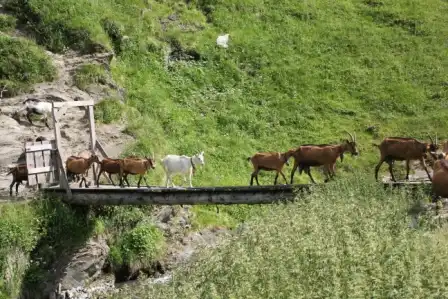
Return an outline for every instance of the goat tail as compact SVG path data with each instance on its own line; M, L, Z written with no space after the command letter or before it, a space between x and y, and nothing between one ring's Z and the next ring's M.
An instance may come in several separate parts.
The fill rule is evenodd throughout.
M246 160L249 161L250 161L252 157L247 157Z
M378 147L379 149L380 145L373 143L371 144L375 147Z

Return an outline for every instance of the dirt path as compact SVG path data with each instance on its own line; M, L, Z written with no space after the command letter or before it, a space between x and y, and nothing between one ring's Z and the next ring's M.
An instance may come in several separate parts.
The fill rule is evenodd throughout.
M24 142L28 139L35 140L39 135L54 140L54 134L52 121L48 122L51 129L46 128L42 122L37 121L31 126L24 116L19 122L12 118L12 113L18 109L23 101L30 97L48 101L62 101L85 100L93 99L96 103L109 95L108 93L114 85L112 81L108 85L109 91L101 86L91 88L89 93L79 89L74 84L73 75L75 70L83 64L90 63L104 65L107 71L111 57L111 53L87 55L82 56L75 52L71 51L63 55L56 54L46 51L58 71L58 78L52 82L46 82L35 85L32 93L24 94L14 97L0 99L0 196L8 194L12 179L11 175L7 176L8 166L23 162L19 157L24 149ZM62 147L64 156L75 155L89 147L89 126L85 109L76 107L68 109L61 122ZM105 125L96 123L97 138L103 145L110 156L118 156L133 139L130 135L122 134L125 124L115 124ZM23 185L19 190L19 194L24 191Z

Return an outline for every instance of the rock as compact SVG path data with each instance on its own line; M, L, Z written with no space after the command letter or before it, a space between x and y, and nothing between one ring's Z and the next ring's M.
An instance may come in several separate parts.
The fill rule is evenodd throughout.
M61 294L54 296L58 299L90 299L103 298L119 291L115 288L113 280L108 281L100 280L97 284L87 288L80 287L76 287L65 291L60 293Z
M63 291L79 287L85 287L85 285L97 277L101 272L109 252L109 248L105 240L102 238L96 239L96 238L88 241L85 247L84 247L77 252L67 267L61 282L61 288Z
M163 207L157 215L156 217L157 219L158 220L163 223L168 223L175 214L174 208L170 206L165 206L167 207Z

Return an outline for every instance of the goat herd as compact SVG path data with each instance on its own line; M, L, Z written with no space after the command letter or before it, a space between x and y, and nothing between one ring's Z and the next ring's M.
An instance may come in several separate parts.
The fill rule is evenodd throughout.
M323 167L326 182L335 176L335 165L338 158L343 161L344 153L348 152L353 156L359 155L357 148L356 135L347 132L350 138L345 140L340 144L305 144L284 152L259 152L246 159L253 164L253 171L251 175L250 185L253 185L253 179L259 186L258 177L259 170L276 171L274 185L276 184L280 173L287 184L288 182L282 170L285 164L288 165L288 160L293 156L294 162L290 177L290 183L293 184L294 173L298 170L300 175L305 170L313 184L315 182L310 171L311 167ZM409 180L410 160L419 160L433 186L434 194L444 197L448 196L448 157L444 151L439 151L439 146L436 134L435 140L429 135L430 142L421 142L414 138L394 137L387 137L377 146L380 151L380 160L375 169L375 179L378 180L378 173L381 166L385 161L388 165L392 181L396 181L393 172L394 161L406 161L406 180ZM107 173L111 182L115 185L110 174L119 175L120 187L124 187L124 180L130 186L127 178L128 174L139 175L138 189L143 178L148 187L148 184L144 175L150 169L154 169L156 165L154 156L141 158L135 156L131 156L121 159L104 158L101 162L95 153L85 152L76 156L70 156L66 161L66 174L68 179L80 181L79 186L82 187L82 182L87 187L86 177L92 164L97 163L100 169L97 179L97 187L101 174ZM170 184L175 187L171 177L176 174L182 174L185 183L187 173L189 177L189 186L192 187L192 177L197 165L204 165L204 151L192 156L178 155L168 155L160 160L166 175L166 187ZM30 115L34 114L41 115L47 127L49 127L47 121L51 111L51 104L37 99L27 99L23 104L25 105L12 116L17 120L19 113L26 110L26 117L32 125ZM26 164L20 164L9 169L8 174L13 174L13 180L10 186L10 196L15 182L17 195L19 186L22 181L27 181L28 177ZM427 159L433 162L433 179L429 173L425 161Z
M289 184L282 170L285 164L289 166L288 161L291 157L295 160L290 177L290 183L293 184L294 173L298 170L300 175L304 171L309 177L312 183L316 183L310 172L310 167L323 167L326 182L335 176L335 165L338 158L343 161L344 154L348 152L353 156L359 155L356 140L356 134L347 133L351 139L346 139L340 144L305 144L284 152L259 152L246 159L253 164L253 171L251 175L250 185L253 185L254 178L259 186L258 174L261 170L277 172L273 183L276 184L280 173L287 184ZM419 160L432 184L435 195L444 197L448 197L448 155L444 151L440 151L437 136L435 140L429 135L430 142L421 142L414 138L394 137L387 137L377 146L380 151L380 160L375 169L375 179L378 180L378 173L381 166L385 161L388 165L392 181L396 181L393 171L394 161L406 161L406 180L409 180L410 160ZM100 165L96 183L98 188L100 175L106 172L113 185L112 174L118 175L120 187L124 187L124 181L129 188L128 175L140 175L137 185L138 189L143 178L149 188L145 175L147 171L156 167L156 162L154 156L141 158L136 156L129 156L122 159L116 159L106 158L100 161L96 154L85 150L76 156L69 156L66 161L66 174L69 181L76 180L82 188L82 182L87 189L86 175L94 162ZM192 156L180 155L168 155L160 160L166 175L166 188L170 184L175 187L171 177L176 174L182 174L185 184L189 175L189 186L192 187L192 177L198 165L204 165L204 151ZM16 182L16 195L20 183L27 180L27 169L26 164L21 164L10 168L8 174L13 174L13 180L10 186L11 197L13 186ZM433 179L429 174L425 160L433 161Z

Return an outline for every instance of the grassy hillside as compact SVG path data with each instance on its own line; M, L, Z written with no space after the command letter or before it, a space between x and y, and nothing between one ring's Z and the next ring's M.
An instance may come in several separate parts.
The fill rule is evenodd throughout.
M305 143L336 142L345 137L344 129L357 132L362 156L358 160L348 159L338 169L347 171L372 170L378 158L377 150L370 145L387 135L404 135L427 139L427 132L444 136L448 82L448 51L446 47L448 5L447 1L433 0L421 2L401 0L395 1L282 1L217 1L209 0L181 1L99 0L94 2L86 0L9 0L5 6L40 44L55 52L70 48L87 52L114 49L117 55L113 68L114 78L127 89L126 113L130 121L128 131L138 137L138 142L128 150L142 155L154 151L159 157L168 153L192 154L205 149L207 166L194 177L194 185L245 185L249 182L251 167L244 158L260 150L284 150ZM229 49L218 48L215 42L217 34L231 33ZM164 183L160 167L149 179L156 184ZM366 131L368 126L377 126L373 134ZM262 182L273 183L271 175ZM307 182L308 178L302 175L301 182Z
M413 198L406 192L379 189L372 178L363 176L357 180L342 180L332 186L327 185L304 200L299 200L293 204L272 206L266 217L258 217L247 223L247 229L217 248L203 250L192 263L175 272L171 282L165 285L130 286L127 290L110 297L123 299L140 297L155 298L346 298L444 298L448 296L447 270L448 264L448 235L446 227L431 229L433 223L427 219L421 219L419 228L409 228L411 220L407 215L410 205L426 198L418 193Z
M13 95L23 92L29 91L34 84L46 81L54 80L56 71L50 60L43 50L34 43L22 38L13 38L1 35L1 31L5 30L2 25L8 24L0 22L0 91L2 91L2 96ZM6 21L12 18L3 18Z
M163 298L183 297L194 298L217 294L232 298L259 298L306 294L316 297L355 295L359 297L424 297L435 292L446 297L446 285L442 271L446 266L446 234L442 231L408 230L405 215L409 197L403 193L387 193L371 182L378 152L371 144L388 135L403 135L426 139L428 132L446 138L448 83L448 2L439 0L416 1L344 0L340 1L206 0L179 1L135 0L4 0L0 22L0 89L6 84L16 92L24 92L34 83L53 79L55 72L43 52L43 48L60 54L69 48L84 53L113 50L116 54L112 66L113 79L126 90L125 105L114 99L97 105L95 114L99 122L109 123L128 117L127 133L136 136L137 142L128 146L127 153L149 155L152 151L159 158L169 153L191 154L205 150L206 166L195 174L193 185L248 185L252 166L244 159L257 151L281 151L306 143L331 143L347 137L344 131L356 131L361 155L358 159L348 158L337 166L340 179L306 202L289 207L223 207L218 217L212 209L195 207L194 228L213 223L232 226L242 219L255 218L251 230L236 241L203 256L195 267L183 270L176 276L175 285L146 290ZM34 262L27 266L29 254L52 261L58 257L47 252L47 245L54 247L66 232L77 231L81 218L62 206L44 204L19 210L12 206L2 209L1 222L0 273L9 279L0 283L1 296L13 296L20 290L22 279L26 290L36 290L50 263L42 267ZM117 229L110 258L116 267L122 263L137 264L152 259L163 245L163 239L145 223L132 229L116 219L144 219L141 209L114 209L118 216L88 219L88 225L72 241L76 243L98 231ZM86 65L75 73L75 84L83 90L91 82L104 80L104 71L94 65ZM229 49L216 47L216 37L224 33L231 33ZM159 165L148 177L151 184L163 184L163 172ZM143 233L142 245L129 254L124 249ZM2 36L14 33L15 26L34 42ZM273 182L273 173L259 179L264 184ZM8 260L22 262L8 269ZM31 226L29 219L38 219L42 223ZM295 182L308 182L308 177L301 176ZM154 247L151 241L154 237L162 244ZM191 283L203 281L202 289Z

